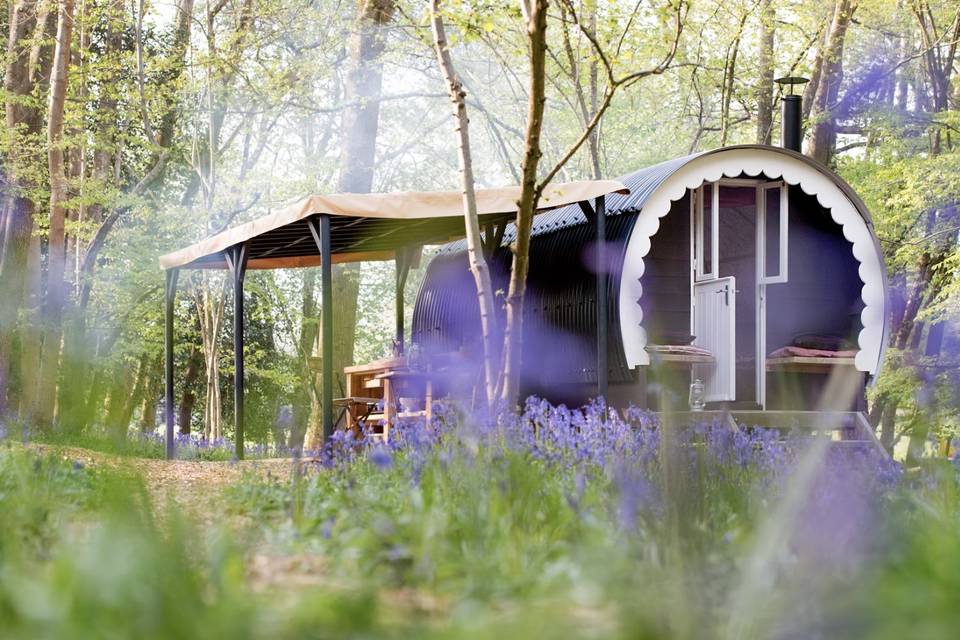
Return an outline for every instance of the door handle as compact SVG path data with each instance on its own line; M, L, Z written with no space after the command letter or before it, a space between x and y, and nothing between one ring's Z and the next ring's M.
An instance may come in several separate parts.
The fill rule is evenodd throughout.
M729 303L730 293L730 285L725 285L722 289L718 289L714 292L717 294L724 294L725 300L725 305L729 307L730 301ZM739 293L741 290L735 288L734 293Z

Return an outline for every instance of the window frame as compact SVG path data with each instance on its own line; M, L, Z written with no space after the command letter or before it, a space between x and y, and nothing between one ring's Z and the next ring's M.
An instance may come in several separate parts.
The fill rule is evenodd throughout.
M718 279L719 267L719 182L703 183L694 192L693 222L694 226L694 282L700 282ZM705 208L704 203L704 188L708 183L711 187L710 200L710 258L709 270L705 270L706 262L704 255L705 242L704 235Z
M788 282L789 272L789 185L782 181L764 183L758 186L758 231L760 238L758 245L758 268L759 281L765 284L782 284ZM779 209L778 268L775 276L767 273L767 192L773 189L779 189Z

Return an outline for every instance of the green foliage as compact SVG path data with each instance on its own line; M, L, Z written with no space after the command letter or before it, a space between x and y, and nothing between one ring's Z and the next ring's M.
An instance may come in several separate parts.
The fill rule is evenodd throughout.
M10 444L0 450L0 617L5 638L325 638L386 636L447 638L534 635L545 637L734 637L725 630L730 598L742 584L743 570L769 521L779 518L781 484L769 484L769 470L702 455L631 461L627 467L548 461L492 443L476 443L468 435L460 444L380 458L363 456L337 467L281 476L250 473L227 490L226 502L203 505L212 522L237 522L230 530L213 524L202 530L171 507L155 506L133 472L89 467ZM778 610L772 629L791 628L795 615L805 629L844 630L860 637L949 637L959 620L952 594L958 589L955 550L960 542L960 486L956 466L946 463L921 468L892 491L858 550L870 563L852 568L795 565L784 556L767 576L764 596L750 605L758 616ZM643 479L655 486L663 501L642 501L634 521L623 511L625 491ZM278 571L264 587L257 558L273 558ZM779 543L803 557L806 529ZM815 557L830 557L829 538L817 539ZM292 569L310 557L322 560L307 571ZM844 526L843 521L815 523L821 532ZM842 490L857 491L857 482L846 482ZM621 471L640 472L625 481Z
M95 506L99 497L98 479L81 465L73 465L53 455L27 454L5 442L0 445L0 519L4 524L4 531L0 539L0 562L19 557L40 558L47 554L52 543L59 539L70 518L83 510Z
M189 39L178 49L176 11L146 3L142 28L143 96L137 75L137 6L93 1L77 11L64 140L69 160L70 303L67 307L58 409L62 432L125 432L123 420L153 427L161 389L162 281L156 258L228 226L243 223L308 192L334 192L340 170L347 99L349 38L355 30L355 7L328 0L220 4L208 18L196 4ZM597 130L595 157L587 144L566 165L557 178L608 177L693 151L755 141L761 78L762 4L750 0L628 3L590 0L550 5L542 169L551 168L577 138L609 85L605 60L616 78L653 68L672 50L674 8L682 4L682 32L671 68L620 89ZM906 290L916 281L919 256L944 251L917 320L957 325L960 257L948 214L928 229L926 212L955 206L960 194L960 161L955 142L960 119L954 100L942 111L931 110L929 70L911 3L861 0L846 36L840 103L832 116L845 131L835 165L869 204L894 284ZM383 37L383 98L380 102L373 187L374 191L452 189L459 183L449 106L433 57L425 3L401 0ZM477 184L483 187L518 182L527 112L527 39L517 3L494 0L442 2L450 42L467 92ZM286 437L276 423L282 407L307 404L308 375L297 349L300 333L318 320L303 316L303 280L286 274L255 274L247 277L248 438L266 444ZM27 97L4 94L9 106L30 106L40 116L37 127L7 127L0 135L6 194L28 194L35 204L36 264L43 264L49 195L43 120L49 88L41 81ZM829 16L820 3L773 0L775 75L812 75ZM360 318L353 338L357 362L389 355L393 333L393 272L389 262L361 267ZM195 393L192 427L199 428L206 402L203 371L189 390L182 375L201 338L197 327L199 279L183 273L176 310L176 396ZM30 383L18 366L34 348L43 295L29 296L19 314L11 377L15 397ZM225 427L232 425L230 311L228 303L217 361ZM946 391L953 378L938 373L937 436L958 424L957 399ZM902 398L901 413L908 417L920 376L887 370L892 378L879 383ZM169 127L168 153L156 180L137 190L157 164L161 151L147 133ZM89 271L78 271L95 236L112 214L118 215ZM954 14L949 2L933 2L928 17L946 34ZM422 268L412 271L406 292L406 313L411 314ZM134 388L142 361L149 366L143 388ZM931 156L931 140L940 132L940 154ZM213 278L214 303L224 295ZM17 48L34 45L32 32ZM89 285L89 301L80 301L80 292ZM131 403L118 411L119 397Z

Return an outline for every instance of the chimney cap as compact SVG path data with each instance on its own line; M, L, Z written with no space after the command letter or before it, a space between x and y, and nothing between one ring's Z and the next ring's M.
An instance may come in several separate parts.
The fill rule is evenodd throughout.
M786 76L775 79L776 83L782 86L790 88L790 95L793 95L793 87L797 85L801 85L809 82L809 79L801 76Z

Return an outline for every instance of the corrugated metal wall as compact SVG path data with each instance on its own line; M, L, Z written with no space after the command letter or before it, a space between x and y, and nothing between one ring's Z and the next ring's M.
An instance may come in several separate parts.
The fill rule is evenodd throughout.
M573 383L591 383L596 381L596 295L593 226L584 221L533 237L525 303L523 373L525 390L541 389L552 384ZM412 327L413 340L430 351L439 352L462 349L479 354L480 344L479 314L475 288L464 250L443 253L430 263L414 309ZM622 266L626 241L636 219L635 214L609 215L607 223L608 258L609 344L610 382L623 382L631 379L622 348L617 307ZM504 321L503 303L506 295L511 256L509 248L501 246L490 263L501 327Z

